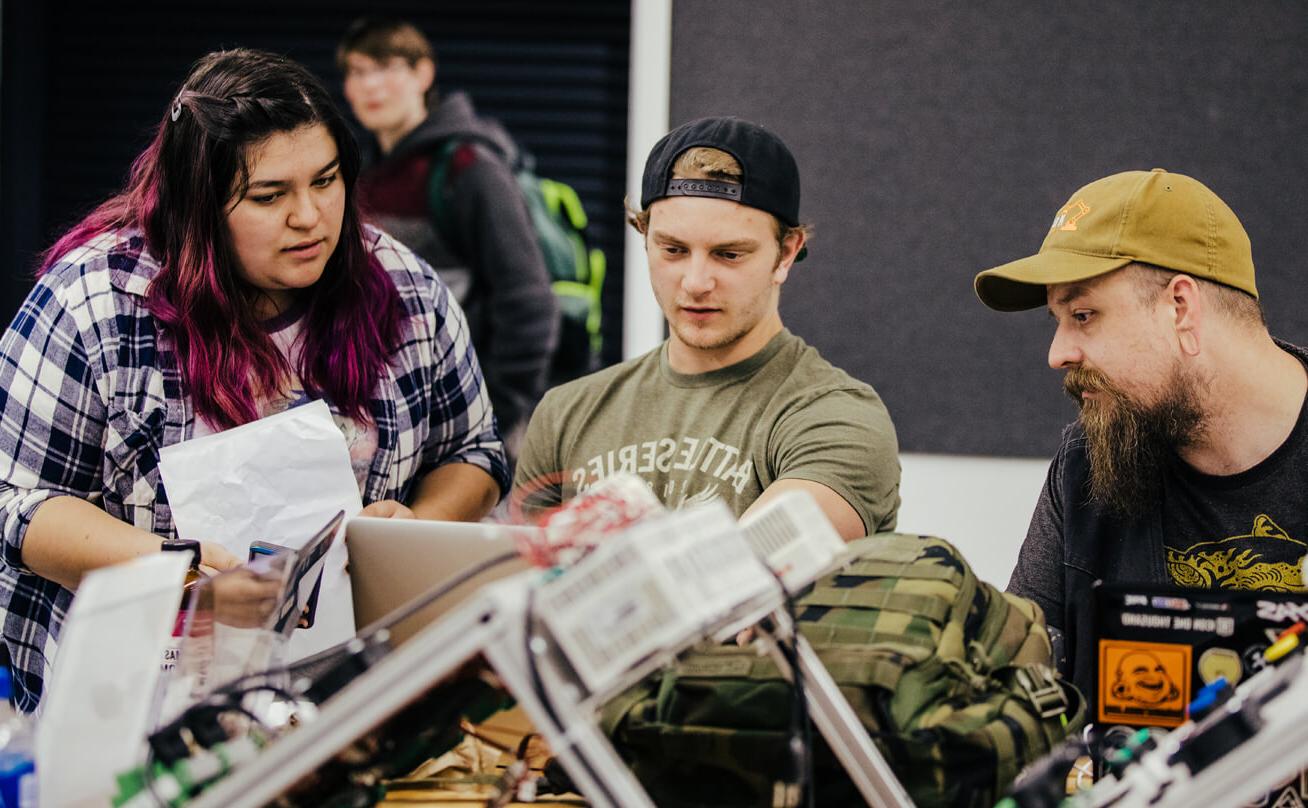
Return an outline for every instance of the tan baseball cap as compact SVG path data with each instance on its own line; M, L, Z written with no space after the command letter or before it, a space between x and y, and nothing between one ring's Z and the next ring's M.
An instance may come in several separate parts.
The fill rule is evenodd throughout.
M1205 185L1187 176L1155 169L1117 173L1084 186L1058 211L1038 254L978 273L974 283L975 292L984 304L999 311L1017 311L1046 305L1046 285L1073 282L1095 277L1138 261L1230 286L1258 298L1249 237L1233 211Z

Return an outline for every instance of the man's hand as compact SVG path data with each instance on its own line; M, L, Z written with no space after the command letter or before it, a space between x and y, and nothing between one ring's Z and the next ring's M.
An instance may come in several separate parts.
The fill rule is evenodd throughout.
M374 502L363 508L359 515L384 518L416 519L414 512L402 503L392 499L387 499Z

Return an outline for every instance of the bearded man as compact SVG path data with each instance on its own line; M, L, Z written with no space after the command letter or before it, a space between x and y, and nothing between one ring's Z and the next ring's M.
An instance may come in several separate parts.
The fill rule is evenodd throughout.
M1080 418L1068 428L1051 466L1008 589L1039 603L1058 639L1060 666L1086 694L1093 694L1094 656L1090 589L1095 579L1248 589L1285 589L1302 586L1301 566L1308 536L1308 443L1304 412L1308 351L1271 338L1260 308L1248 235L1231 209L1209 189L1191 177L1156 170L1119 173L1084 186L1060 209L1038 254L978 274L975 293L990 308L1012 312L1046 305L1056 327L1047 359L1051 368L1065 370L1065 390L1080 405Z

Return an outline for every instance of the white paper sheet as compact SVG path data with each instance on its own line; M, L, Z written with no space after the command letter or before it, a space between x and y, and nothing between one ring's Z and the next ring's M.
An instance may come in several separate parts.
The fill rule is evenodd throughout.
M81 581L66 620L41 707L36 740L38 789L42 805L58 808L108 805L114 793L114 776L142 762L149 725L151 702L182 592L189 557L179 553L158 553L87 573Z
M339 509L349 518L363 508L346 443L325 402L316 401L239 427L163 448L159 465L179 537L220 542L240 559L247 558L251 541L262 540L299 550ZM352 636L355 630L343 535L338 535L327 557L314 627L293 631L288 651L291 662L317 652Z

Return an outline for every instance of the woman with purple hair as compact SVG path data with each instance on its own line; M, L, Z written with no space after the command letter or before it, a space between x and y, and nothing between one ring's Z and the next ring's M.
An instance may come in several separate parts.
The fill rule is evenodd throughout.
M360 155L324 87L305 68L273 54L235 49L208 55L195 65L164 115L153 141L134 163L127 186L70 230L46 253L36 285L0 341L0 603L3 639L13 661L17 705L35 709L74 590L84 572L154 551L176 534L158 468L161 447L236 426L309 400L324 398L346 436L367 515L477 520L492 508L508 485L508 467L463 315L431 268L398 242L361 222L354 198ZM202 543L203 563L220 570L238 562L216 543Z

